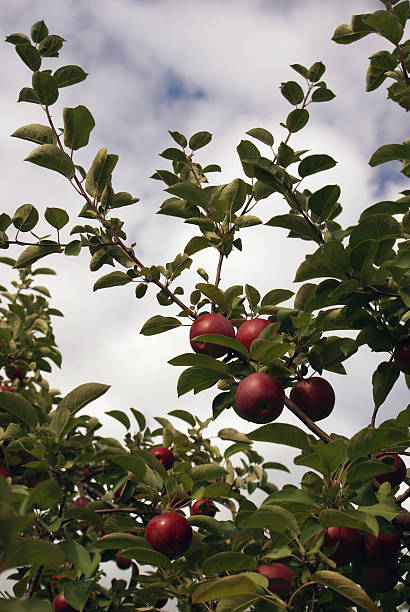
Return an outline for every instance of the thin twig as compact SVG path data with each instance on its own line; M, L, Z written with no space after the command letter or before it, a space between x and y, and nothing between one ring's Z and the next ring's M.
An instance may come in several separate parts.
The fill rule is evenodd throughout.
M27 593L27 598L30 599L33 595L36 588L40 579L41 574L43 569L44 569L44 565L40 565L42 566L39 566L32 580L31 581L30 586Z
M399 495L395 498L395 502L398 504L401 504L409 498L410 498L410 487L408 487L406 491Z

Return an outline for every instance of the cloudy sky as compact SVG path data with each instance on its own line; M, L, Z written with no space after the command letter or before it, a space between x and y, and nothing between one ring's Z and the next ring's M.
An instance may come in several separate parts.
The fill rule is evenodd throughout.
M88 148L79 151L77 161L87 168L101 145L121 156L113 178L115 191L129 191L142 200L136 206L120 210L130 242L136 242L136 253L146 265L170 262L193 234L192 227L155 213L166 196L160 184L148 178L155 169L170 167L157 154L173 144L166 130L176 130L189 136L204 129L214 133L212 144L198 152L198 162L221 164L223 172L214 179L223 184L242 174L235 148L250 127L263 126L273 132L277 143L286 135L280 124L292 108L279 93L280 82L300 78L288 65L294 63L309 65L321 59L328 68L323 78L337 96L332 102L310 106L311 119L306 128L291 138L292 147L332 155L338 162L336 167L305 182L311 191L329 182L341 184L344 211L339 221L346 225L356 221L362 209L382 199L395 199L406 186L399 164L393 162L380 169L371 169L367 162L374 150L383 143L403 141L404 112L386 99L385 87L369 94L363 89L369 55L384 47L379 37L370 36L350 46L338 46L330 40L336 26L350 21L351 14L383 8L377 0L224 0L103 0L98 2L41 0L2 0L2 36L15 32L28 32L33 22L44 18L51 32L66 38L60 60L47 60L51 68L72 63L82 66L89 75L85 82L63 90L52 111L56 126L62 126L62 106L86 105L97 121ZM171 357L189 350L187 327L148 339L138 334L143 322L154 314L175 314L175 307L159 308L153 291L142 301L136 301L131 286L91 292L96 278L111 269L90 273L88 253L76 258L53 256L42 262L58 269L58 277L43 277L53 296L53 304L65 313L65 318L55 320L55 333L64 357L62 370L55 370L49 380L64 393L86 381L99 381L112 385L111 390L90 409L105 422L105 434L123 436L123 427L104 415L105 410L139 408L150 418L180 407L204 418L210 415L214 390L177 399L176 388L178 369L166 364ZM20 88L31 85L30 71L19 60L12 45L2 43L0 53L1 100L0 131L0 153L2 176L2 211L12 214L19 205L30 202L43 211L48 206L65 207L74 223L82 203L62 176L22 161L33 147L28 143L8 136L21 125L46 122L38 106L16 102ZM221 287L250 282L263 294L273 288L298 288L291 281L306 252L314 252L314 243L285 239L286 231L261 226L242 232L243 254L235 254L224 264ZM385 355L373 354L363 349L347 363L348 377L326 374L336 390L337 403L333 414L323 424L324 429L349 435L368 424L371 416L371 373ZM381 419L394 417L405 405L406 390L403 376L380 411ZM234 415L225 413L209 429L209 436L228 425L247 432L253 428ZM278 197L263 202L254 212L265 220L287 209ZM285 447L262 445L258 448L270 459L292 464L292 456ZM213 279L217 254L206 251L196 256L191 270L205 266ZM187 272L183 280L187 295L199 277L190 280ZM2 266L2 282L13 278L9 270ZM292 415L284 413L284 420L296 423ZM18 251L11 249L3 254L18 256ZM293 480L297 482L301 472L294 471ZM280 476L274 480L280 485L285 480Z

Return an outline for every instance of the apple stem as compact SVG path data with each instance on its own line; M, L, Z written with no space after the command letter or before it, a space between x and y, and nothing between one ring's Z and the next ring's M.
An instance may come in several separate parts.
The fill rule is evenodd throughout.
M289 398L285 397L285 404L289 410L295 414L308 428L322 440L327 443L331 442L332 438L313 421Z

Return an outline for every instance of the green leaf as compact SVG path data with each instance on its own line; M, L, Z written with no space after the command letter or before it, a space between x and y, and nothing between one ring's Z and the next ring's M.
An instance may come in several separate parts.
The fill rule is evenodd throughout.
M401 224L391 216L386 214L374 214L366 216L359 224L355 226L351 232L349 242L350 246L353 247L361 243L369 240L376 241L382 241L393 238L398 238L402 236Z
M308 72L309 72L307 68L299 64L291 64L290 67L306 79L308 78Z
M320 62L315 62L309 69L308 75L308 79L313 83L319 82L324 73L326 69L324 64L323 63L319 61Z
M226 409L232 406L234 402L234 393L230 391L228 392L224 392L219 394L213 399L212 404L212 412L214 420Z
M176 196L199 205L203 207L207 207L208 203L209 197L204 190L203 190L195 184L190 182L178 182L164 190Z
M152 317L146 321L140 331L140 334L147 336L153 335L165 332L171 329L173 329L182 325L181 321L175 318L171 317L166 317L159 315L155 315L157 316Z
M47 35L48 37L48 29L44 21L40 20L33 24L30 30L30 35L34 43L40 43Z
M373 603L369 596L353 581L337 572L326 570L322 570L312 574L312 580L317 583L327 587L337 592L344 597L355 603L363 610L367 612L380 612L379 607Z
M107 148L103 147L98 151L86 176L85 185L86 192L93 197L97 194L101 196L105 186L111 179L112 173L118 161L118 155L110 154L107 153Z
M299 176L304 177L329 169L333 168L337 162L331 157L325 154L319 154L315 155L312 155L305 158L299 163L298 170Z
M293 214L284 214L273 217L264 224L273 227L281 227L290 230L293 238L296 236L305 240L311 240L318 241L318 232L304 217Z
M248 187L246 183L241 179L236 178L228 184L224 186L218 198L225 202L226 206L226 210L233 212L237 212L244 204L247 193Z
M235 220L235 225L237 228L241 228L253 226L261 224L262 222L260 218L252 215L240 215L242 216L238 216Z
M260 157L260 153L257 147L250 141L246 140L242 140L237 147L237 151L240 158L242 164L243 170L246 176L251 178L255 176L254 165L245 161L246 159L256 157Z
M366 482L370 480L375 476L381 473L381 462L377 460L367 460L356 464L349 468L346 474L346 482L349 483ZM386 464L382 467L391 468L390 470L386 470L386 472L395 470L394 466Z
M277 533L284 534L289 527L294 528L297 533L298 529L297 524L292 513L283 508L278 505L274 505L270 503L262 506L256 510L244 510L239 512L235 522L240 529L269 529Z
M123 411L117 410L113 410L105 412L110 416L111 416L121 423L125 427L127 431L130 429L131 425L130 421L128 417Z
M281 87L280 87L282 95L293 105L297 105L303 101L304 95L302 87L298 83L294 81L289 81L281 84ZM306 71L306 78L307 76L307 69Z
M28 161L39 166L53 170L60 173L69 179L73 178L75 171L74 165L70 157L57 146L50 144L44 144L35 149L26 157L24 161Z
M20 127L10 135L14 137L34 142L40 144L55 144L56 140L56 137L53 131L50 127L39 124L31 124Z
M358 529L367 533L374 533L378 536L378 523L374 516L367 516L365 512L361 512L357 510L350 510L342 511L334 509L326 509L321 512L319 516L319 520L322 526L326 528L333 526L340 526Z
M261 304L262 307L268 305L275 305L289 299L295 294L292 291L283 289L273 289L266 294L263 298Z
M68 393L60 402L57 409L59 411L64 409L68 409L71 415L75 414L89 403L95 400L106 392L111 386L100 383L92 383L84 383Z
M185 148L187 145L187 140L185 136L176 131L169 131L169 133L174 140L183 148Z
M81 570L84 574L88 574L91 568L91 559L89 554L85 547L76 542L67 540L60 543L59 546L63 551L65 555L67 560L74 564L74 568Z
M406 142L402 144L387 144L380 147L373 154L369 161L369 165L373 167L389 161L398 160L400 161L405 160L410 160L410 142Z
M163 151L160 155L161 157L175 161L179 161L185 163L187 162L187 158L184 152L179 149L173 148L167 148L167 149Z
M383 426L377 429L370 427L362 429L353 436L348 443L348 456L351 461L365 456L375 452L386 451L390 448L394 448L401 444L405 444L409 442L409 435L407 429L400 427Z
M38 420L37 410L23 397L17 393L4 393L0 393L0 408L10 414L14 416L17 420L21 421L30 426L33 427L37 424Z
M219 288L212 284L208 283L197 283L196 287L199 291L222 309L226 308L225 307L225 301L223 292Z
M24 101L26 102L38 104L40 103L36 94L33 89L28 87L23 87L20 91L18 99L18 102Z
M58 57L58 52L62 47L64 42L63 38L57 35L49 35L42 39L42 40L38 46L38 51L42 57Z
M309 197L308 204L310 210L317 216L320 221L323 221L329 218L334 210L340 196L341 191L339 185L327 185L315 192Z
M372 380L373 388L373 397L376 409L383 404L394 385L400 374L400 370L394 362L381 362L373 374Z
M366 20L367 24L394 44L398 44L403 35L403 27L398 16L393 13L386 10L379 10L371 14Z
M126 533L119 533L115 532L103 536L96 541L93 545L93 550L101 551L106 550L114 550L134 548L144 546L150 550L149 545L145 539L141 537Z
M81 241L79 240L74 240L69 243L66 246L64 250L65 255L70 256L77 256L80 254L81 250Z
M319 247L312 255L307 255L305 260L298 268L295 278L295 282L301 282L312 279L322 277L329 277L345 279L345 266L347 265L348 257L342 244L337 241L330 241Z
M354 32L350 26L346 24L342 24L337 27L333 35L331 40L339 44L349 44L361 39L369 34L371 30L360 32Z
M246 595L256 593L257 585L248 576L239 574L239 575L228 576L212 581L201 583L195 587L192 593L192 602L197 603L241 595Z
M246 132L249 135L269 146L273 146L274 142L274 138L272 134L267 130L263 128L254 128Z
M111 460L115 463L119 465L125 470L134 474L135 477L138 483L143 479L146 473L146 466L142 458L132 455L125 454L112 457L111 456ZM129 429L131 424L122 423ZM112 415L112 412L120 412L118 411L111 411L106 413ZM123 412L122 415L126 416Z
M93 292L99 289L112 287L117 286L121 286L132 282L132 279L125 273L121 271L116 270L105 275L101 277L95 282L93 288Z
M182 420L186 422L192 426L193 427L195 427L196 423L195 419L191 413L184 410L175 409L167 413L171 416L173 416Z
M67 581L64 585L64 595L68 603L76 610L82 612L92 591L95 586L95 581L91 580L86 581L82 580L78 581Z
M297 108L289 113L286 120L286 126L291 133L295 133L301 130L307 123L309 119L309 112L305 109L301 109Z
M14 214L13 219L13 225L19 230L25 232L31 231L36 225L38 221L39 217L38 212L34 206L30 204L26 204L19 207Z
M35 504L42 510L46 510L58 503L61 497L61 489L55 480L51 478L38 484L37 486L32 488L27 498L24 500L23 505L24 511L31 510L32 505Z
M212 139L212 134L206 131L202 131L195 134L190 138L189 142L189 146L191 150L197 150L207 145Z
M191 255L212 245L211 244L208 239L203 236L195 236L185 245L184 251L187 255Z
M82 68L76 65L68 65L59 68L54 72L53 77L56 84L58 88L60 88L76 84L85 80L88 75Z
M227 364L217 359L210 356L192 353L186 353L170 359L168 363L175 366L194 366L200 368L204 368L209 370L213 370L222 373L228 373L229 369Z
M64 145L71 149L76 150L87 145L88 145L90 134L95 125L95 122L93 117L89 110L83 105L80 105L74 108L63 108L64 132Z
M37 49L33 45L29 44L17 44L15 48L18 54L22 60L32 71L38 71L41 65L41 57Z
M313 93L311 98L312 102L324 102L329 101L335 98L335 94L329 89L325 87L320 87L316 89L315 89Z
M32 85L33 89L37 96L40 102L44 105L49 106L53 104L58 98L59 94L57 86L53 78L48 71L37 71L33 73L32 81Z
M225 468L220 465L216 463L210 462L211 463L194 466L189 470L189 474L194 482L197 481L201 481L205 480L209 481L218 479L226 476L227 472Z
M239 570L253 570L257 568L256 560L249 555L243 553L226 551L212 555L206 559L203 565L203 571L206 575L219 573L227 571L231 572Z
M285 423L270 423L259 428L246 435L252 440L286 445L303 450L312 450L311 443L308 435L304 431L293 425Z
M47 207L45 213L45 217L49 224L58 230L62 229L69 221L69 216L67 212L63 209L57 208Z
M245 359L249 360L249 353L245 347L239 342L233 338L228 337L223 335L215 334L201 334L191 339L199 342L205 342L213 344L217 344L228 348L242 355Z
M0 612L27 612L27 601L16 600L6 599L2 599L0 602ZM31 599L30 604L30 612L52 612L51 604L49 601L36 599Z
M201 390L214 385L219 379L221 375L211 370L205 370L201 368L191 367L183 371L178 380L177 389L178 397L183 395L192 390Z
M110 205L110 208L117 208L131 205L139 201L139 198L136 198L127 192L119 192L114 194L112 202Z
M139 547L127 548L122 551L122 555L128 558L134 559L139 563L145 565L150 565L162 568L166 570L171 570L171 563L169 559L163 554L151 549L144 546Z
M64 554L59 545L43 540L26 537L16 541L8 548L6 560L2 563L3 570L24 566L38 566L43 565L47 568L51 568L59 566L63 564L65 560Z

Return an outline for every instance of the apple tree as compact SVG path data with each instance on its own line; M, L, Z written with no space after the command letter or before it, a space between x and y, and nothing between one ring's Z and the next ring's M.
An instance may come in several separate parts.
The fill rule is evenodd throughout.
M82 82L88 74L78 65L54 66L65 41L39 20L28 34L14 33L5 38L32 73L31 86L21 88L18 101L34 104L44 121L19 127L11 136L37 144L25 160L61 175L70 182L81 207L76 220L63 208L38 209L32 204L19 205L13 216L0 214L0 247L19 249L17 257L0 257L20 275L11 289L1 285L0 354L1 379L0 404L1 487L0 569L12 571L13 588L0 599L0 610L42 612L156 610L175 604L182 611L387 611L404 610L409 602L409 513L404 505L410 494L405 462L409 441L410 407L400 406L396 418L383 421L377 415L399 376L410 377L409 291L410 231L410 189L401 193L396 201L377 202L362 211L356 224L345 228L336 220L342 211L339 186L326 184L312 193L308 178L334 167L336 162L328 153L292 149L291 139L334 94L324 79L325 65L319 60L309 67L293 63L294 78L281 84L281 93L292 108L282 124L286 132L277 145L273 133L262 127L251 128L237 148L244 175L219 186L212 179L221 167L212 161L203 166L196 161L196 152L211 142L212 134L202 130L189 137L171 130L169 146L160 155L167 168L156 170L152 178L163 183L167 196L158 213L169 217L170 228L178 221L192 225L194 235L170 263L142 263L135 244L129 241L118 209L136 204L137 198L125 191L114 191L112 179L119 157L105 148L92 152L88 169L76 163L76 151L87 146L95 123L91 111L82 105L64 109L60 130L50 110L65 88ZM131 285L138 301L154 289L159 310L140 326L143 336L168 333L184 324L190 326L190 351L176 355L169 363L184 368L177 381L178 396L216 389L207 420L176 408L152 430L141 412L108 411L127 430L123 441L101 436L99 419L80 411L109 389L104 383L83 383L63 397L48 384L44 374L62 363L52 328L52 317L63 314L49 303L49 289L37 284L37 277L55 272L36 263L53 253L76 257L84 248L89 250L91 271L106 270L94 283L94 290ZM332 37L337 44L348 44L377 33L388 47L371 56L365 84L369 92L388 82L387 97L406 111L410 110L410 43L403 38L409 15L409 1L383 0L380 10L352 17L350 25L339 25ZM220 274L233 250L242 250L241 233L259 224L289 230L289 239L305 240L308 253L296 271L297 293L273 286L264 296L242 277L235 286L223 287ZM362 346L380 354L380 362L372 376L374 409L367 426L349 439L342 433L328 433L316 423L331 415L337 399L325 373L347 374L343 364ZM285 466L265 460L252 446L255 441L297 449L296 464L307 468L299 486L289 484L279 489L270 479L270 469L288 470ZM397 159L403 175L410 178L410 141L381 145L368 161L372 167ZM195 289L187 295L182 279L193 272L195 255L206 248L215 252L216 271L197 269ZM235 427L220 430L224 451L208 440L205 427L229 409ZM289 212L265 220L256 215L258 204L275 194L284 198ZM112 579L110 589L101 585L105 561L114 560L120 570L132 569L129 581ZM33 233L41 214L53 230L47 237ZM300 419L300 427L287 423L285 407ZM258 489L264 501L258 506L249 496ZM292 307L280 306L292 298Z

